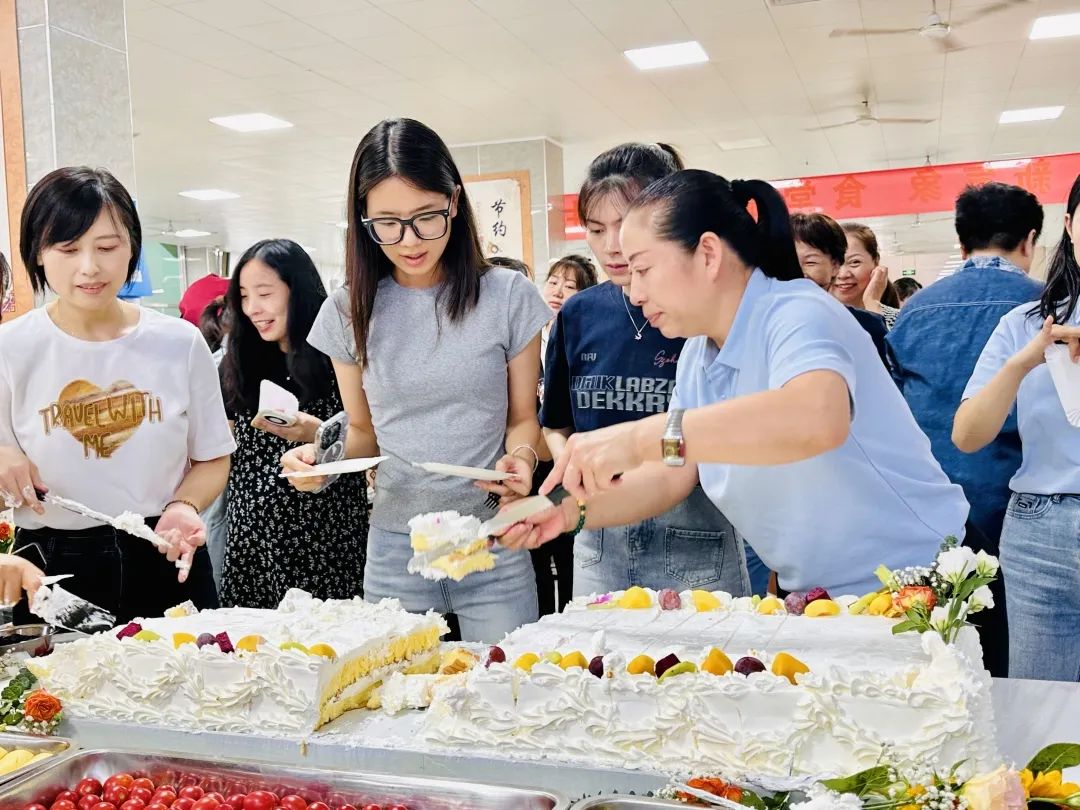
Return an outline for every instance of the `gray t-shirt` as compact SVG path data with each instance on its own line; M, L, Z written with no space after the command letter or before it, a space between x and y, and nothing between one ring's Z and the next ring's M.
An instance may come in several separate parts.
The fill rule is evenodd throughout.
M371 524L386 531L407 532L407 521L418 514L451 509L483 517L486 494L469 480L433 475L406 465L401 459L413 462L437 462L489 468L504 454L508 404L508 362L526 347L552 315L536 287L524 275L505 268L491 268L482 277L478 304L455 324L443 310L436 318L437 288L419 289L401 287L390 276L379 281L368 339L368 365L363 372L363 384L380 449L395 454L379 466ZM324 303L307 339L310 344L337 361L356 363L355 342L349 313L348 290L342 287Z

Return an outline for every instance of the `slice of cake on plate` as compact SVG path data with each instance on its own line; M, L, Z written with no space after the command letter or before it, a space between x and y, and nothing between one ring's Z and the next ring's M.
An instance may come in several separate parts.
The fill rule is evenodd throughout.
M460 514L455 511L422 514L409 521L410 540L414 555L408 564L408 572L436 581L448 578L459 581L470 574L494 569L496 557L489 551L487 538L481 535L481 521L475 517Z

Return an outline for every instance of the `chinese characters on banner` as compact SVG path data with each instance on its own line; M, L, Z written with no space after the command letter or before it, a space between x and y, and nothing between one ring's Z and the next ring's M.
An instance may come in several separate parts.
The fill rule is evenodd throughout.
M839 220L951 211L958 195L966 186L995 181L1021 186L1032 192L1045 204L1064 202L1075 179L1080 172L1080 152L1060 155L975 163L953 164L790 179L775 183L791 211L824 212ZM565 195L563 200L564 224L567 240L580 239L583 231L577 217L577 195Z
M528 171L481 175L465 179L465 186L474 211L484 257L500 255L520 260L532 267L531 193Z

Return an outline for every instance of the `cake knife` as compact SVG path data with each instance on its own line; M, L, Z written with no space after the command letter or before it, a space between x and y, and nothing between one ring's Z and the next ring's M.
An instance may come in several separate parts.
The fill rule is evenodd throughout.
M166 551L169 547L168 543L151 529L143 522L125 521L117 517L111 517L78 502L48 493L38 492L39 496L43 502L91 519L150 542L160 551ZM176 567L182 571L190 572L191 562L182 556L175 563Z
M508 506L494 517L481 526L481 536L486 536L490 540L497 540L496 532L501 532L537 513L553 508L568 498L570 494L560 483L546 495L537 495L521 499ZM614 475L611 481L615 482L621 479L622 473Z

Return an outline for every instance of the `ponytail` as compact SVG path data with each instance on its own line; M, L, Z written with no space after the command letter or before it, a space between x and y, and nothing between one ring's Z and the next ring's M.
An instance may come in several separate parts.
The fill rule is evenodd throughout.
M1055 323L1065 323L1074 314L1080 294L1080 264L1077 260L1076 246L1067 227L1049 262L1046 285L1037 307L1031 311L1032 316L1037 312L1041 321L1053 315ZM1070 217L1070 226L1077 228L1076 216L1080 207L1080 175L1078 175L1072 186L1065 209Z
M800 279L803 275L796 253L788 210L782 196L771 184L758 180L738 180L730 182L721 176L702 170L684 170L653 183L633 202L634 209L657 204L661 207L654 220L660 238L677 242L687 251L695 251L703 233L712 232L728 243L743 263L750 267L760 267L767 276L781 280ZM747 209L752 200L758 213L756 222Z

